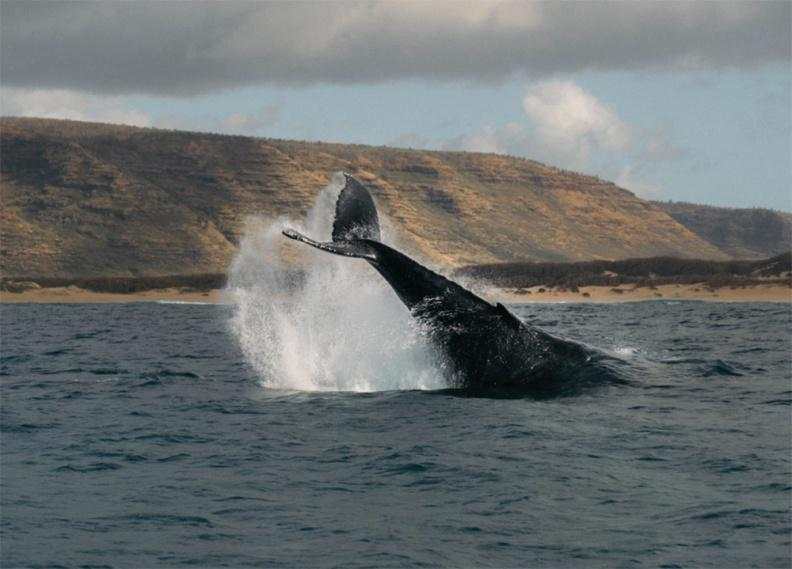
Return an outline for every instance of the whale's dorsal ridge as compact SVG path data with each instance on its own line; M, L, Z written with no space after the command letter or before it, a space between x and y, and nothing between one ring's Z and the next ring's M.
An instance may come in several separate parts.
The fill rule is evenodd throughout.
M498 302L496 305L496 309L497 313L505 319L508 324L517 329L523 326L523 322L515 315L505 307L502 303Z

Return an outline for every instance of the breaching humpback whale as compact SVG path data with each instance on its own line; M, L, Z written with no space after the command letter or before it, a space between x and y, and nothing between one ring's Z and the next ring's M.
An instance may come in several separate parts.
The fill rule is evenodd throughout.
M591 360L593 353L581 345L554 336L538 328L525 324L500 303L493 305L454 282L434 272L402 253L382 243L377 210L369 191L351 175L344 174L346 183L337 200L331 242L318 242L291 229L283 230L285 236L333 254L363 259L381 274L415 318L423 324L428 336L450 366L449 380L452 388L480 391L516 391L553 388L555 382L568 377Z

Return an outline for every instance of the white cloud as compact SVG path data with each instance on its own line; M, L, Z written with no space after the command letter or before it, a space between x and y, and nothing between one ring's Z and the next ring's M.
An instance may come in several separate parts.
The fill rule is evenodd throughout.
M531 88L523 99L523 108L529 120L533 123L536 133L545 149L559 159L574 165L586 165L592 152L600 150L619 152L626 150L630 142L631 135L629 127L606 105L571 81L551 81L538 84Z
M152 121L150 116L146 113L130 107L124 97L111 97L86 94L71 90L59 89L26 89L4 88L0 90L0 114L8 116L16 116L65 119L124 124L138 126L150 126Z
M0 88L0 115L13 116L64 119L84 121L187 130L197 130L240 135L258 136L266 134L266 129L277 124L280 119L280 106L269 104L252 113L232 113L224 116L208 115L198 118L171 114L153 116L135 107L128 97L85 94L78 91L63 89L32 89Z
M522 101L526 121L508 123L501 126L487 126L444 142L440 147L448 149L522 156L566 169L592 173L608 179L644 197L658 198L663 188L644 179L654 163L676 160L684 155L684 151L673 144L663 129L647 132L623 120L614 109L572 81L547 81L535 84L528 89Z
M590 165L593 159L608 155L621 155L630 152L633 145L633 129L620 118L614 110L572 81L548 81L535 84L528 89L522 101L525 122L511 122L501 126L486 126L476 131L447 141L442 147L451 149L519 155L571 169L584 169Z

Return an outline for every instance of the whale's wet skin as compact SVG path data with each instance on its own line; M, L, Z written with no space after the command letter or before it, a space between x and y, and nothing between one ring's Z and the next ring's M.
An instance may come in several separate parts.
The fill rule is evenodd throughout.
M2 305L2 542L1 567L595 567L789 567L790 439L789 308L785 305L654 302L620 305L535 305L509 308L526 321L556 335L590 343L621 358L627 384L607 382L568 396L544 398L472 398L414 388L440 386L428 355L408 347L388 358L353 354L384 342L352 329L337 341L348 362L326 362L322 326L336 321L332 310L313 321L314 344L289 343L290 325L279 323L256 335L260 321L249 312L241 329L237 310L227 306L134 304L124 305ZM378 315L391 318L392 347L412 336L408 326L386 305ZM270 361L252 349L257 339L277 338ZM311 391L287 391L265 387L312 381ZM369 280L359 282L358 298L378 298L379 291L365 288ZM368 392L318 391L334 385ZM273 316L299 313L289 304Z
M283 236L338 256L365 260L384 279L423 332L420 342L431 347L444 370L444 377L450 388L485 394L504 393L548 392L555 393L590 379L593 366L596 375L604 376L605 368L599 353L572 341L554 336L539 328L523 322L500 303L493 304L383 242L377 209L369 190L355 178L339 172L336 183L343 184L336 202L330 241L318 241L291 228L283 229ZM338 287L334 287L326 292L331 296ZM333 183L324 192L332 189Z

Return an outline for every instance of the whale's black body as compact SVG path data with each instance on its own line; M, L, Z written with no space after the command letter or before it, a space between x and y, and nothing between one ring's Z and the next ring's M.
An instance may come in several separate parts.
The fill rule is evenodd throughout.
M591 352L583 346L551 335L537 328L526 325L501 304L493 305L450 280L428 269L404 254L380 242L380 233L377 211L369 192L353 177L346 175L346 184L338 197L332 242L317 242L292 230L285 230L283 235L335 254L364 259L382 275L416 319L423 323L428 335L450 365L452 387L473 390L517 390L550 387L556 378L565 377L591 359Z

